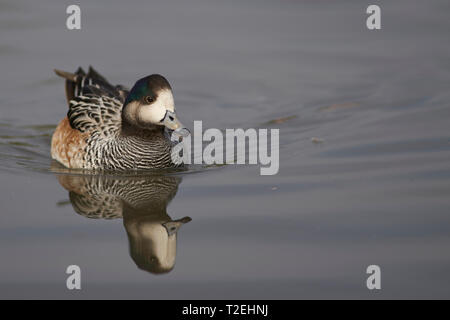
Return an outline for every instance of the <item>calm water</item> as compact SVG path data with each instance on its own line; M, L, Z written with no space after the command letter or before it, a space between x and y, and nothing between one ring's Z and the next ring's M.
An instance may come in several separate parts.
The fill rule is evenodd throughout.
M122 1L79 1L82 11L82 31L69 31L65 28L66 4L55 1L4 1L0 2L0 204L0 298L432 298L450 298L450 25L448 1L373 1L382 7L382 31L367 31L365 24L367 2L355 1L243 1L139 2L132 6ZM113 82L131 86L138 78L153 73L163 73L173 85L179 118L190 127L194 120L203 120L203 128L280 128L280 172L274 176L260 176L258 166L232 166L174 174L140 174L132 176L103 176L81 175L59 168L48 156L52 131L67 111L62 81L51 72L54 67L71 71L91 64ZM82 271L82 290L76 293L65 288L67 265L78 264ZM366 268L375 263L382 269L382 291L372 292L366 289ZM323 139L323 143L312 143L312 137Z

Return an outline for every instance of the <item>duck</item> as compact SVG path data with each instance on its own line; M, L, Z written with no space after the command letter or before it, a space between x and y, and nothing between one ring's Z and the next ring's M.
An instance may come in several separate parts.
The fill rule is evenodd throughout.
M167 210L168 205L175 197L182 179L180 176L168 175L137 175L125 178L109 175L84 175L63 173L65 174L57 174L58 183L68 191L69 200L74 212L86 218L93 219L111 220L122 219L124 228L128 237L129 249L130 256L139 269L154 274L164 274L172 271L176 261L178 233L181 227L191 221L191 217L187 216L177 219L172 219Z
M153 74L137 80L130 91L125 85L112 85L106 79L90 66L87 73L80 67L73 73L54 69L56 74L65 79L66 98L68 106L67 116L63 118L57 126L52 136L51 143L51 157L65 167L73 169L102 170L126 170L155 169L179 167L181 165L172 161L171 153L174 143L171 139L171 133L184 127L176 116L173 94L171 86L165 77L159 74Z

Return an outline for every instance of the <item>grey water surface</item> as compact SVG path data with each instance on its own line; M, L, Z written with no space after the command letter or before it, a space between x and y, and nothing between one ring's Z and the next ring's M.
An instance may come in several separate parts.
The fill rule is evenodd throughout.
M147 298L152 299L213 298L230 299L367 298L450 298L450 3L446 1L214 1L77 1L82 10L82 30L66 30L68 1L42 1L4 0L0 2L0 298ZM63 81L53 74L53 67L73 72L78 67L92 65L113 83L132 86L135 80L152 73L165 74L173 88L179 119L192 128L193 120L202 120L204 128L280 128L280 170L275 176L261 176L258 165L242 165L202 168L179 173L138 173L134 175L84 175L59 168L50 158L50 138L55 127L67 112ZM382 30L371 31L366 28L367 5L379 4L382 11ZM66 267L75 263L82 271L82 291L66 289ZM381 269L381 290L366 289L366 267L377 264Z

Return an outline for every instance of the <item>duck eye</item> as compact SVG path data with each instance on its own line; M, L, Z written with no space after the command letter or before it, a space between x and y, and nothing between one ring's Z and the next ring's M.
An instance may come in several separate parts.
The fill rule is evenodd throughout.
M154 101L154 99L150 96L146 96L145 98L145 102L149 104L153 103Z

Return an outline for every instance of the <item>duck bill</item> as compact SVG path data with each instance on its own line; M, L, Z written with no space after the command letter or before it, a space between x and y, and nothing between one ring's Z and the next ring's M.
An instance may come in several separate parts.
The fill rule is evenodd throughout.
M178 119L175 113L171 111L167 110L165 115L161 122L165 127L169 129L174 131L179 136L186 137L190 134L189 130L185 128L181 122Z
M163 119L161 121L163 125L169 129L174 130L178 129L183 127L182 123L179 121L175 113L171 111L167 110L165 115Z
M185 224L191 221L192 219L189 217L185 217L180 219L167 222L162 224L165 227L168 234L170 236L177 233L180 227Z

